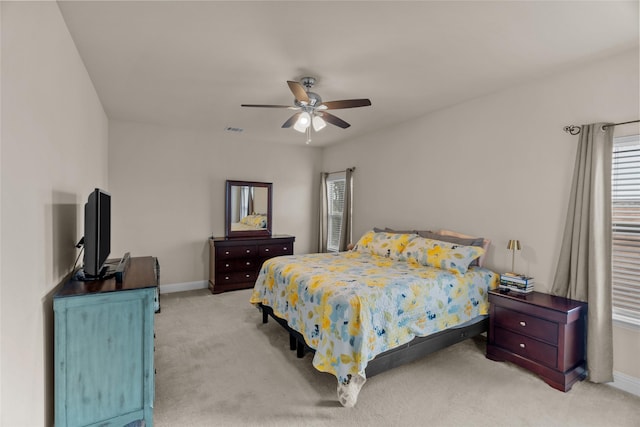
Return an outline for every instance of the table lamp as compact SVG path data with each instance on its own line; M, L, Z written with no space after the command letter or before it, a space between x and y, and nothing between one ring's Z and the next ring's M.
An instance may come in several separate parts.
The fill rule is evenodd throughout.
M511 250L512 252L512 267L511 272L515 274L515 270L514 266L515 262L515 251L517 250L521 250L521 245L519 241L520 240L509 240L508 242L507 249Z

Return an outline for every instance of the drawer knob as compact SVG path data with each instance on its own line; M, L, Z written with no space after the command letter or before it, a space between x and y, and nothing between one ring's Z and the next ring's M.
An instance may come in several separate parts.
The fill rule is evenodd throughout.
M521 348L525 348L526 347L524 343L520 343L519 345Z
M230 266L227 262L227 264L225 264L225 267L229 267Z
M228 255L231 253L229 251L225 251L225 254Z
M526 322L524 321L520 321L519 324L523 327L527 326L526 325Z
M265 248L265 252L269 252L269 248Z
M225 280L229 280L229 276L225 276Z
M246 263L247 266L250 266L251 264L250 260L249 262L248 260Z
M289 249L286 247L283 248L284 252L285 251Z
M250 276L250 274L246 274L246 278L249 278Z

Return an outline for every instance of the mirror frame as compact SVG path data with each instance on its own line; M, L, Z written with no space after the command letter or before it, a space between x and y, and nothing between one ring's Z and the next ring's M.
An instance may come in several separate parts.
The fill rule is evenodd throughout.
M226 180L226 186L225 209L225 237L230 238L256 237L271 236L272 234L272 183L248 181ZM258 187L267 189L267 229L235 231L231 230L231 198L232 192L231 190L233 186L247 186Z

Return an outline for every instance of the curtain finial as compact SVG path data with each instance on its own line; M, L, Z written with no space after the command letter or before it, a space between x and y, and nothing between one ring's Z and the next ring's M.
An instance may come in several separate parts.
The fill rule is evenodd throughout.
M564 131L572 135L577 135L580 133L581 129L579 126L572 125L568 125L563 128Z

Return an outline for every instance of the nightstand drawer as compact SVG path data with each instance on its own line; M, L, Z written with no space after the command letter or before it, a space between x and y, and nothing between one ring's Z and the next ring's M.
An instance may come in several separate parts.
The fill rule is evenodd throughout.
M556 323L522 313L518 311L507 309L496 305L494 314L496 325L497 325L523 335L539 339L551 344L557 345L558 335L558 326Z
M557 347L552 346L528 337L514 333L502 328L497 327L494 329L495 339L500 346L514 353L522 356L528 359L535 360L544 365L551 368L555 368L557 359Z

